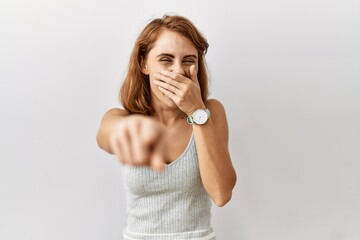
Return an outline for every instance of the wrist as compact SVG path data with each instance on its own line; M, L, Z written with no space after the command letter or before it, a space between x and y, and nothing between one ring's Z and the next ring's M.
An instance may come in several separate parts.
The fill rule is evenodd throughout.
M191 111L186 112L187 116L191 116L197 109L204 109L205 111L206 107L205 104L200 104L195 106L190 110Z

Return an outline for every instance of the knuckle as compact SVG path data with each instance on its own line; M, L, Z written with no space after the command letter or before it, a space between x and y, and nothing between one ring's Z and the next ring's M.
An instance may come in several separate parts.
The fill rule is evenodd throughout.
M184 103L184 99L183 98L179 96L180 97L176 99L176 102L181 105Z

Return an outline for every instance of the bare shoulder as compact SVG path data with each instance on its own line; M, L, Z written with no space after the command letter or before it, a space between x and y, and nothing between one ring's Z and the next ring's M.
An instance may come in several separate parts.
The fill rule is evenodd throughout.
M207 99L205 103L207 106L214 107L219 107L223 108L223 104L217 99L213 98L211 99Z
M206 107L209 109L210 113L210 118L212 122L216 132L219 137L222 138L222 142L226 143L227 146L228 140L228 125L225 110L223 105L219 100L215 99L210 99L205 102Z
M210 115L213 122L220 131L223 131L225 127L227 130L227 120L224 106L223 105L219 100L215 99L208 99L205 103L206 107L210 110Z
M218 118L222 118L226 117L225 112L224 106L223 105L219 100L215 99L208 99L205 103L206 107L209 109L211 114L215 116L214 117Z
M125 117L131 115L124 109L117 108L113 108L108 110L104 113L104 114L102 118L102 122L107 121L105 120L111 119L115 117Z
M114 116L112 115L119 116L126 116L130 115L125 109L117 108L111 108L113 109L108 109L110 110L106 111L104 115L109 115Z

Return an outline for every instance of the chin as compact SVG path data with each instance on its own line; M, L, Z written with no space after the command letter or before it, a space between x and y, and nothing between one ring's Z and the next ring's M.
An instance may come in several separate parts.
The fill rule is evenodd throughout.
M164 94L163 95L161 101L163 104L169 107L176 108L174 107L178 107L177 106L172 99L167 96Z
M160 91L152 91L152 92L154 99L154 100L158 101L163 105L169 108L178 108L178 107L171 98L170 98L159 90Z

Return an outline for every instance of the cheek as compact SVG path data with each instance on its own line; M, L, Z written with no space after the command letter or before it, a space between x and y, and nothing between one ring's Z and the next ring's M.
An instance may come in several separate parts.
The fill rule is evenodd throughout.
M167 67L157 62L153 62L152 60L152 62L148 64L149 73L152 74L160 72L161 70L165 70L166 68Z
M150 79L150 86L151 92L155 94L157 96L161 96L164 94L159 90L158 85L157 86L154 82L153 84L153 79Z

